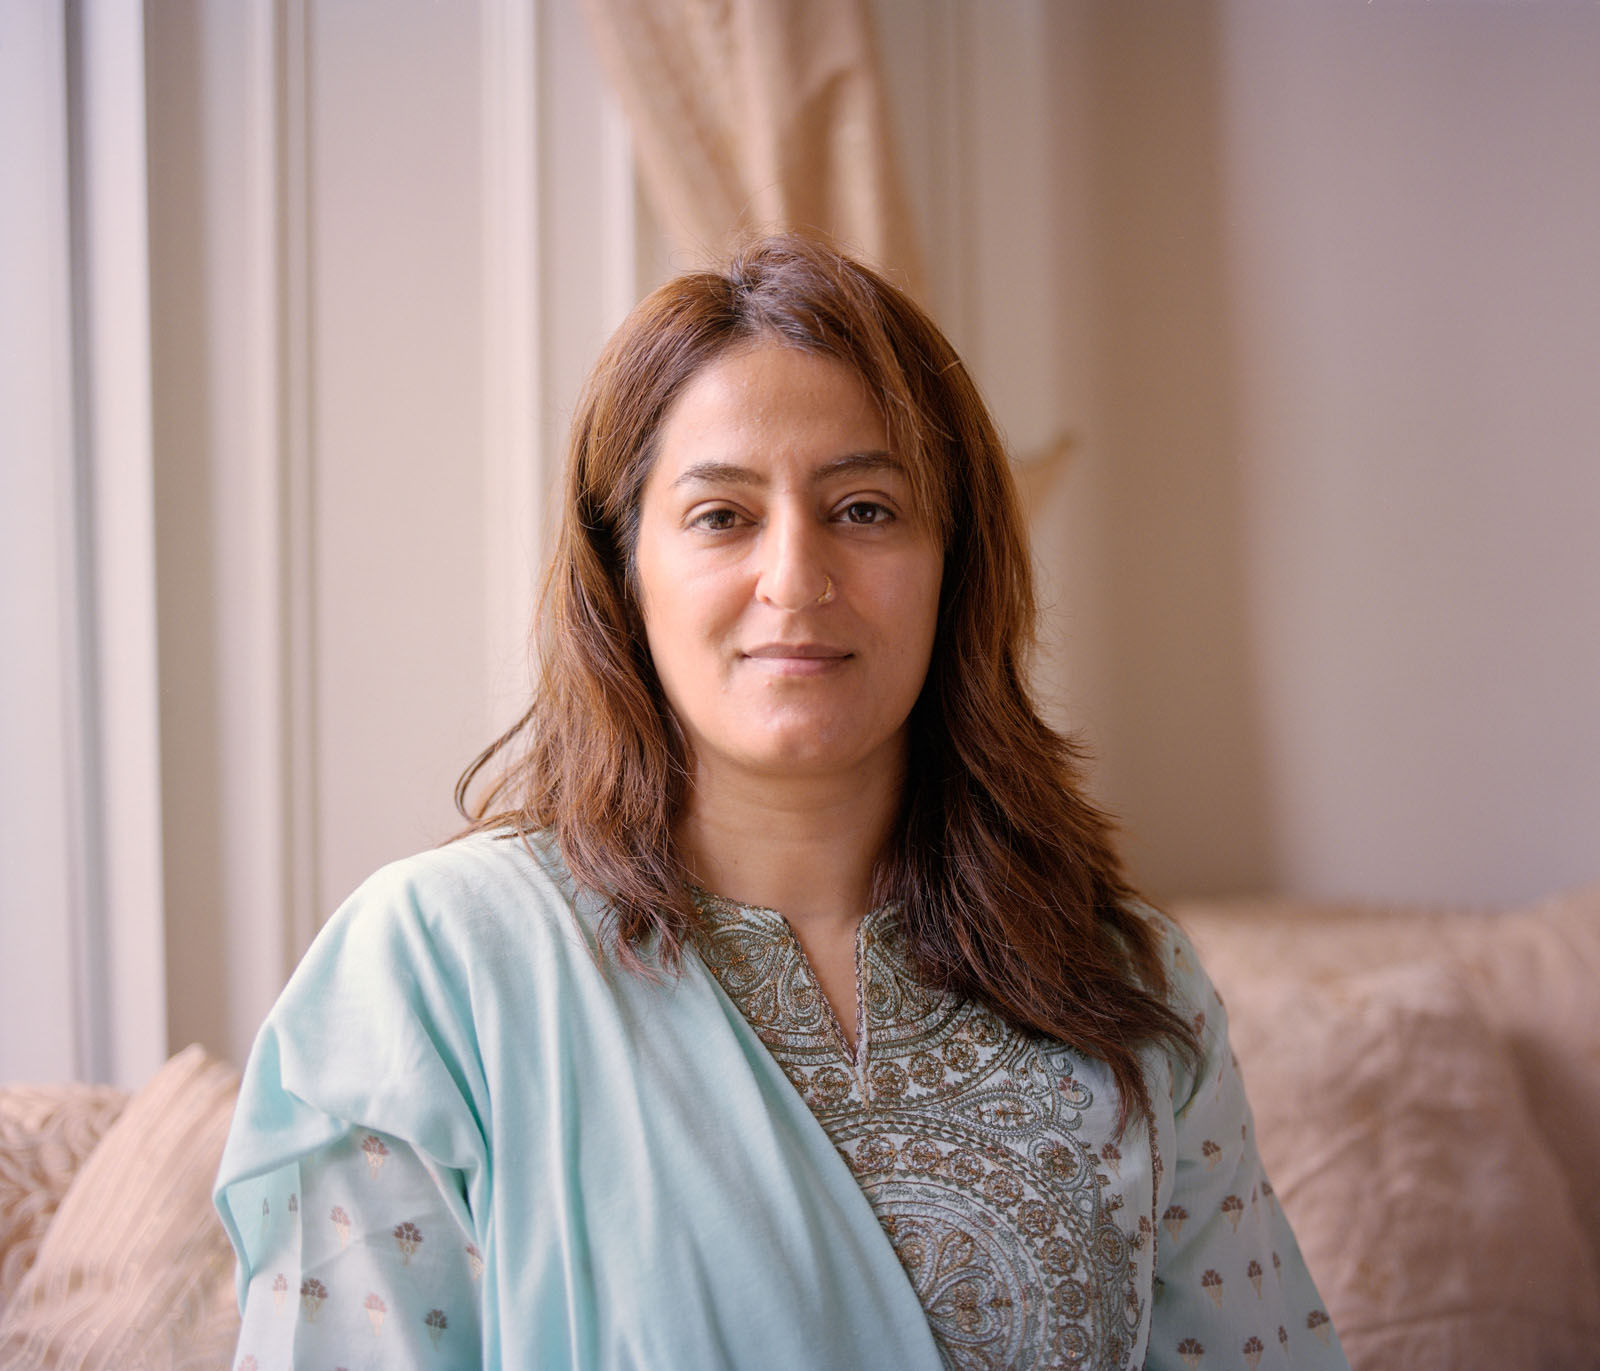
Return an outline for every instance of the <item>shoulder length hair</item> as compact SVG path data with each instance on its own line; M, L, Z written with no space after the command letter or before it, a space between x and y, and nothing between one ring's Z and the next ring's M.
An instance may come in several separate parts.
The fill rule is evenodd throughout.
M666 703L648 652L633 570L640 501L665 416L690 377L729 352L768 341L836 358L858 373L882 410L892 450L906 463L915 499L945 547L941 599L929 673L909 720L908 774L900 822L875 871L875 902L900 901L911 959L925 982L983 1002L1020 1028L1050 1036L1106 1062L1118 1083L1120 1123L1151 1108L1137 1053L1155 1039L1192 1054L1196 1035L1169 1004L1157 933L1133 905L1106 816L1084 797L1080 750L1039 718L1025 675L1036 609L1024 526L1004 449L977 389L951 346L923 310L879 275L815 239L786 234L755 241L717 270L680 275L639 303L606 346L583 391L569 437L558 542L543 588L537 624L540 674L528 712L474 761L458 782L456 799L472 830L552 831L576 884L609 903L609 944L629 970L645 971L645 949L671 967L696 927L674 831L690 772L686 739Z

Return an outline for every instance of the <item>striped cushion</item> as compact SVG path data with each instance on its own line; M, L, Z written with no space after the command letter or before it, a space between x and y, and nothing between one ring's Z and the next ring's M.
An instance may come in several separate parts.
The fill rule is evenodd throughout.
M229 1364L238 1324L232 1285L233 1255L209 1198L239 1081L233 1069L192 1046L171 1059L131 1101L82 1167L61 1203L30 1268L0 1319L0 1366L55 1371L88 1371L92 1368L218 1368Z
M127 1093L112 1087L75 1084L50 1086L8 1086L0 1089L0 1314L12 1297L26 1271L33 1265L40 1243L74 1177L127 1104Z

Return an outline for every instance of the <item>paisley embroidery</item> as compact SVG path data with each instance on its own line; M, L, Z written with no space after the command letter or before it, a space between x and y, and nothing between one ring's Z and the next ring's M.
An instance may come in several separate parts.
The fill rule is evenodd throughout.
M858 929L858 1044L851 1055L796 939L781 915L697 891L703 959L808 1104L852 1170L919 1294L948 1366L960 1368L1122 1367L1128 1362L1145 1314L1135 1256L1146 1248L1116 1221L1123 1197L1114 1190L1103 1137L1088 1138L1083 1124L1095 1097L1072 1052L1056 1043L1022 1034L985 1008L920 986L912 976L894 908L873 911Z

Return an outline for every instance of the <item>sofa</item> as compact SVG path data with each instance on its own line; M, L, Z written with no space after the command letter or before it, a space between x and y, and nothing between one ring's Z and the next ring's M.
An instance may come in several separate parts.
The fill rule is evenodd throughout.
M1262 899L1179 903L1172 911L1193 935L1228 1007L1234 1046L1253 1097L1259 1144L1356 1371L1537 1371L1600 1368L1600 884L1526 909L1508 911L1350 906ZM236 1328L231 1254L208 1197L238 1084L235 1070L190 1046L133 1095L100 1086L0 1087L0 1364L6 1371L229 1367ZM1233 1349L1212 1349L1198 1363L1206 1371L1246 1364Z
M1523 909L1503 912L1304 904L1270 900L1192 903L1178 910L1229 1008L1231 1037L1253 1102L1261 1152L1354 1368L1364 1371L1587 1371L1600 1362L1600 884Z

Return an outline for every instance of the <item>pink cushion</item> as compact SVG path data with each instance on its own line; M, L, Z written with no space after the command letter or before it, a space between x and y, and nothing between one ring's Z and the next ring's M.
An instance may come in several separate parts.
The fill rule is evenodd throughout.
M1572 1212L1572 1197L1559 1165L1530 1119L1509 1053L1482 1019L1460 977L1438 964L1414 963L1318 984L1281 976L1234 978L1213 969L1229 1009L1234 1041L1253 1101L1262 1153L1356 1371L1478 1371L1595 1365L1600 1339L1600 1274Z
M1600 1125L1600 883L1516 911L1468 910L1421 906L1345 905L1277 898L1193 901L1175 911L1196 938L1211 973L1224 989L1283 977L1329 986L1357 973L1408 962L1431 961L1456 971L1470 990L1481 1018L1509 1049L1532 1120L1564 1174L1591 1252L1600 1262Z
M192 1047L176 1055L133 1097L74 1179L0 1323L0 1365L11 1371L95 1371L131 1368L216 1368L228 1366L238 1326L232 1280L233 1254L209 1196L237 1091L237 1073Z
M110 1087L86 1085L12 1086L0 1089L0 1313L35 1260L40 1243L75 1175L127 1103L127 1093Z

